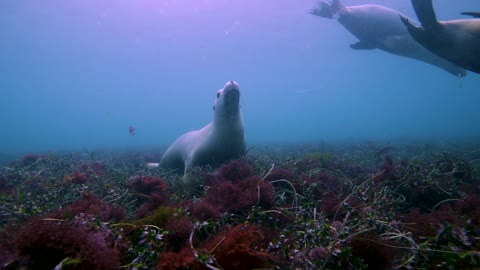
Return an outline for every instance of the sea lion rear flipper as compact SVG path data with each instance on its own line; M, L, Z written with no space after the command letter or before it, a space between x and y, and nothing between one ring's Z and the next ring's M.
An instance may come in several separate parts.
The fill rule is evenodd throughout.
M317 6L311 9L309 13L313 15L314 15L326 18L333 19L336 14L341 13L345 11L345 7L343 5L340 1L341 0L333 0L330 5L324 2L317 2Z
M375 44L366 42L358 41L360 42L355 43L350 45L351 48L357 50L369 50L376 49L377 47Z
M414 9L417 17L424 28L430 28L435 27L439 25L439 23L437 20L435 12L433 6L432 0L411 0Z
M475 18L480 18L480 12L461 12L462 15L466 15L471 16Z

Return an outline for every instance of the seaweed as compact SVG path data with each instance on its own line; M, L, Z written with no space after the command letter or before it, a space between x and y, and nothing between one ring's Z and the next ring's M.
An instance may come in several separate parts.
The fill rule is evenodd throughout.
M233 160L223 165L222 165L218 171L218 175L219 175L224 179L233 183L236 183L241 180L252 175L253 175L253 170L249 164L248 164L243 160Z
M478 155L471 153L479 145L385 145L374 142L350 145L327 145L323 141L320 145L310 144L256 148L242 159L229 161L218 168L207 166L193 167L184 178L157 169L145 168L141 163L159 154L148 151L96 152L92 153L34 154L0 168L0 264L7 269L125 269L241 269L260 268L283 269L474 269L480 268L480 212L477 207L480 202L480 171L477 164Z
M52 269L67 258L74 259L78 261L68 269L118 269L121 263L121 253L115 248L115 244L108 230L98 229L82 222L78 220L75 222L64 222L60 220L40 219L34 219L20 229L16 234L15 243L19 259L17 259L20 265L33 269Z
M266 268L271 266L268 253L258 250L266 247L269 244L265 240L263 232L253 225L241 224L217 236L203 247L209 254L215 258L215 263L222 269L247 269Z
M168 200L168 196L166 192L168 185L163 179L151 176L137 176L131 177L127 185L127 186L134 191L139 198L139 202L143 202L143 205L137 210L136 214L137 218L142 218L150 214L158 208L159 206L167 204Z
M84 192L81 197L72 204L68 206L64 209L58 210L48 215L48 217L61 219L70 217L74 217L80 214L91 215L98 218L102 221L106 222L111 221L120 221L125 218L126 214L126 210L122 207L118 206L113 206L106 203L101 200L93 194L88 192Z

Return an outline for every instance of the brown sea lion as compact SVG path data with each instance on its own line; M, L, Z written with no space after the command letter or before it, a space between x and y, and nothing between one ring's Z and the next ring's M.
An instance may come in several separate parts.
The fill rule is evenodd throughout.
M409 32L414 39L423 46L430 51L441 57L446 59L468 70L478 73L480 73L480 19L465 19L446 21L438 21L433 6L432 0L411 0L413 7L418 18L421 23L421 27L414 25L411 20L402 15L401 21L406 25ZM480 13L476 12L465 12L464 15L470 15L474 17L479 17Z

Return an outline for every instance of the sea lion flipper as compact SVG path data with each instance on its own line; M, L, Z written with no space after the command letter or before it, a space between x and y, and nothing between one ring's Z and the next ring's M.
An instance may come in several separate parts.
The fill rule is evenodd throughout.
M330 5L324 2L317 2L317 6L311 9L309 13L313 15L322 17L332 19L338 14L344 12L345 12L345 8L342 3L338 0L333 0Z
M424 28L431 28L435 27L439 25L439 23L436 16L433 5L432 0L411 0L414 9L417 17L421 24Z
M471 16L475 18L480 18L480 12L461 12L462 15L466 15Z
M400 18L402 22L406 27L411 36L418 41L417 39L419 39L422 32L423 32L423 28L415 26L407 17L401 16L400 17Z
M350 45L351 48L357 50L369 50L376 49L377 47L375 44L361 41L358 42Z

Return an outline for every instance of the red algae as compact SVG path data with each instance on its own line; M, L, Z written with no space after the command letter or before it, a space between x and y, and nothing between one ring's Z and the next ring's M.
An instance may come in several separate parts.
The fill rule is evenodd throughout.
M102 201L92 193L84 192L81 197L72 204L64 209L55 211L47 216L54 218L63 218L72 217L76 216L80 214L91 215L100 219L101 220L106 222L111 220L118 221L122 220L126 215L126 211L123 207L110 205Z
M127 186L132 190L140 195L138 201L145 203L138 209L136 214L137 218L142 218L150 214L161 205L166 205L168 201L168 196L166 193L167 187L168 189L168 184L161 178L150 176L135 176L129 179Z
M50 220L34 219L18 231L15 240L15 244L18 251L19 264L32 269L52 269L63 260L68 257L80 259L78 264L72 266L68 269L117 269L120 265L120 252L114 248L114 243L109 241L108 231L94 229L87 225L80 223L61 222Z
M260 269L390 269L394 268L429 269L440 266L446 269L480 269L478 254L480 247L480 212L477 207L480 202L479 166L474 160L480 157L470 150L455 151L457 157L444 151L424 154L424 147L395 147L395 155L378 155L378 145L355 146L337 148L308 146L295 153L294 147L282 151L251 153L241 159L228 162L215 171L209 166L193 168L184 179L158 169L147 170L141 165L145 157L136 151L134 160L128 153L123 156L101 155L86 159L84 155L69 155L29 161L25 164L17 163L14 168L0 167L0 200L1 204L0 263L6 269L52 269L58 266L73 269Z
M64 178L64 182L67 183L84 184L86 183L88 179L86 175L78 171L71 175L66 175Z
M261 247L266 248L268 244L265 240L263 232L253 225L241 224L224 233L217 236L204 247L205 250L209 250L211 254L215 257L218 264L224 269L248 269L265 268L270 267L269 254L259 250L256 248Z
M233 160L225 164L218 170L218 174L224 179L233 182L231 183L235 183L243 179L252 175L253 175L253 171L250 165L248 164L243 160Z

